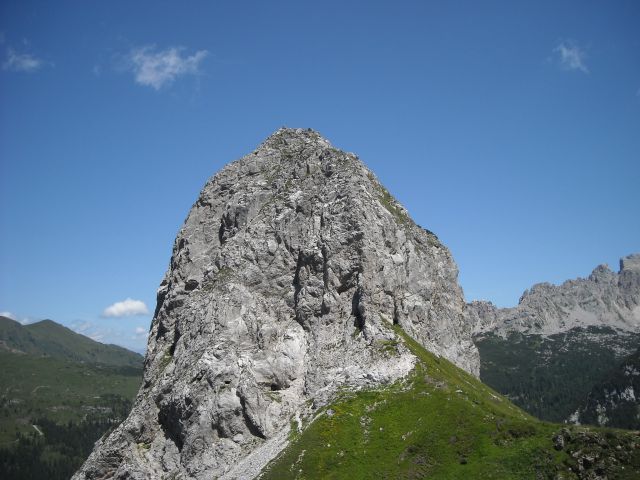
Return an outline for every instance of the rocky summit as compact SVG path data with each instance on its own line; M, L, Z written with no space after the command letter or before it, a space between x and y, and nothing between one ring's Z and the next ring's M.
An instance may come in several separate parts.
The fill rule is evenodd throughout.
M451 254L435 235L417 225L356 155L338 150L313 130L282 128L250 154L226 166L206 183L176 238L169 267L157 293L157 305L149 337L143 382L130 416L107 437L98 442L90 457L74 478L252 478L286 445L293 419L310 418L339 392L389 384L407 375L416 366L416 356L398 338L398 328L432 352L477 376L480 360L464 315L465 305Z

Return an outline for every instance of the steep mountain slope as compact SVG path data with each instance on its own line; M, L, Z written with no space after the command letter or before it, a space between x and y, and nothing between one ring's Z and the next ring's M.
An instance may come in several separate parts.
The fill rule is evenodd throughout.
M332 399L341 388L357 389L390 384L407 375L416 365L416 356L400 345L395 355L388 355L387 349L398 341L390 326L397 325L431 351L477 375L479 368L478 355L463 315L464 303L452 256L433 234L417 226L356 156L337 150L312 130L280 129L252 153L226 166L206 184L176 239L169 270L161 284L146 357L144 382L130 416L115 432L101 442L75 478L110 476L114 478L225 478L231 467L254 473L285 446L292 418L308 415Z
M115 366L129 366L135 368L140 368L142 363L142 356L119 346L102 344L75 332L51 320L45 320L23 326L19 323L9 318L0 316L0 351L29 354L39 356L46 356L73 361Z
M604 376L602 381L591 389L586 401L569 419L577 423L583 423L622 428L640 429L640 347L636 352L625 358L623 362Z
M565 420L582 405L590 391L611 370L617 367L624 358L634 352L640 344L640 255L631 255L621 260L619 273L615 273L605 266L598 266L588 278L568 281L559 286L539 284L524 293L517 308L498 309L488 302L473 302L467 305L466 314L475 331L474 340L481 354L481 377L486 383L507 396L518 405L539 418L554 421ZM631 427L631 423L616 425Z

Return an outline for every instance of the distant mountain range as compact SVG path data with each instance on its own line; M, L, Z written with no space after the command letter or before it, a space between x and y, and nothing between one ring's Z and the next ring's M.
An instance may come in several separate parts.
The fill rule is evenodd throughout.
M488 302L473 302L467 305L467 315L474 331L474 341L481 355L481 379L530 413L545 420L591 423L622 428L639 428L640 388L633 366L639 364L637 351L640 346L640 255L636 254L621 259L619 272L614 272L605 265L597 266L588 278L569 280L558 286L545 283L536 285L525 292L516 307L500 309Z
M43 320L35 323L23 325L16 321L6 317L0 316L0 351L52 357L70 361L113 366L127 366L140 368L143 360L142 356L119 346L100 343L73 331L51 320Z
M475 301L467 305L467 316L475 334L491 333L505 337L512 333L551 335L577 328L605 325L622 332L640 332L640 254L633 254L621 259L619 272L614 272L606 265L598 265L588 277L568 280L561 284L539 283L524 292L517 306L510 308L497 308L491 302Z
M24 325L6 317L0 317L0 474L2 480L21 479L68 479L87 456L98 438L119 423L129 413L132 399L141 383L143 356L118 346L101 344L50 320Z

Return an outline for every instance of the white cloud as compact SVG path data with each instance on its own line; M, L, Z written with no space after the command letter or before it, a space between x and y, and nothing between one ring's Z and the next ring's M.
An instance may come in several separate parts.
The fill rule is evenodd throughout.
M146 346L146 341L147 335L142 336L131 334L131 325L127 325L128 320L121 320L115 321L110 326L108 320L103 320L98 323L82 320L76 320L67 326L71 329L96 341L104 343L119 345L139 353L144 353Z
M8 48L6 51L6 59L2 66L5 71L11 71L32 73L40 69L45 64L42 60L28 53L18 53L12 48Z
M139 341L146 341L146 340L148 336L148 329L139 326L134 329L134 334L131 338L134 340Z
M79 333L83 333L92 328L93 324L87 321L83 321L77 320L77 321L72 322L71 327L75 332Z
M26 325L30 323L34 323L32 322L36 321L29 317L24 317L20 318L16 315L11 312L7 311L2 311L1 313L0 311L0 316L3 316L9 318L22 324L22 325Z
M124 336L121 328L106 327L102 324L97 324L90 321L82 320L76 320L67 325L67 326L75 332L83 335L96 341L108 343L118 343Z
M137 83L144 86L149 86L158 90L173 83L178 77L188 75L197 75L200 71L200 64L209 53L205 50L200 50L190 56L182 55L184 49L179 47L171 47L157 52L155 46L146 46L133 49L128 56L129 69L133 72Z
M145 303L139 300L128 298L123 301L114 303L105 309L102 314L103 317L121 317L141 315L146 315L150 313Z
M576 70L581 71L584 73L589 73L589 70L585 63L586 59L586 52L572 41L562 41L554 48L553 52L557 55L558 61L561 67L566 70Z

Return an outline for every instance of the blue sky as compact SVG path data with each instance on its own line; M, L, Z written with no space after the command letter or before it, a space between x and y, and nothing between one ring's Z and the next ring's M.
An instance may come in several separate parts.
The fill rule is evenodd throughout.
M449 246L460 269L460 280L468 299L485 298L503 306L515 305L522 291L534 283L586 276L600 262L616 268L619 257L640 250L640 4L636 1L443 2L163 1L64 2L0 1L0 309L23 321L50 318L105 341L143 350L158 286L168 264L173 239L206 179L227 163L247 153L280 126L316 128L339 148L358 153L420 224L435 232Z

